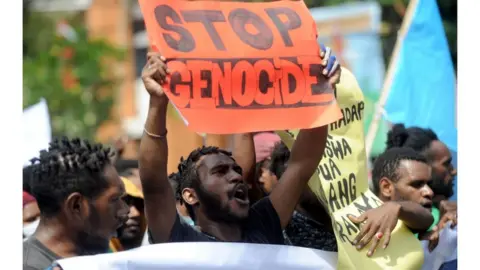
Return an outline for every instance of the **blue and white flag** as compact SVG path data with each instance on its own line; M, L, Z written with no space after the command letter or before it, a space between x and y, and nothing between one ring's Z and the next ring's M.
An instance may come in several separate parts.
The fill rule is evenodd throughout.
M453 151L457 151L456 104L456 82L454 69L446 37L436 0L418 0L411 23L403 40L394 70L392 85L385 108L387 120L393 123L404 123L406 127L416 126L433 129L444 143Z

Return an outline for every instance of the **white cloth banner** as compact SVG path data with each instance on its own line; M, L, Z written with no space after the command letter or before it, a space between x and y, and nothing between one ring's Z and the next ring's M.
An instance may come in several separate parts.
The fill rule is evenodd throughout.
M91 256L83 256L59 260L58 262L64 270L150 270L165 269L172 270L211 269L248 270L253 269L300 270L336 270L337 258L337 253L298 247L274 245L231 243L212 243L202 242L192 243L178 243L158 244L145 246L129 251Z
M428 249L428 241L421 241L424 251L425 256L424 260L424 264L421 270L438 270L442 264L452 261L457 259L457 227L453 228L454 229L450 228L451 223L449 222L440 233L439 238L439 242L436 248L430 253Z
M31 165L30 164L29 160L39 156L39 151L48 148L51 138L51 131L50 120L47 103L43 98L40 102L25 109L22 114L23 134L23 166Z

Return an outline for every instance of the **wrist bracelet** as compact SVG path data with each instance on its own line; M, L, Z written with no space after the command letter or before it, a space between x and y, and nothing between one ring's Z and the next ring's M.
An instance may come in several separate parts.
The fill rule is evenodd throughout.
M153 138L157 138L159 139L166 138L166 136L168 132L168 130L166 130L164 134L160 135L152 133L149 132L149 130L148 132L146 128L144 128L144 133Z

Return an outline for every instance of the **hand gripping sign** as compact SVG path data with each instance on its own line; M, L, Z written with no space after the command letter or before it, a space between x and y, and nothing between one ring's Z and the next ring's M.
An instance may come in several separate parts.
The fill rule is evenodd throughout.
M210 1L197 1L139 0L152 47L159 49L166 58L171 74L164 86L165 92L191 129L198 132L222 134L250 132L264 130L278 130L296 128L312 128L328 124L340 118L341 113L336 103L333 91L321 73L321 61L318 44L316 40L316 26L303 1L280 1L265 3L253 3Z

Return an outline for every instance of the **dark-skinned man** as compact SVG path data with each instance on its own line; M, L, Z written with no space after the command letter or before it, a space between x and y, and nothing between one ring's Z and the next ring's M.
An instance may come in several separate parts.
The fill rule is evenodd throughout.
M152 243L192 241L216 241L282 244L284 240L282 231L288 223L304 188L322 156L325 145L327 133L327 126L302 130L293 148L289 165L280 182L272 193L250 207L247 185L242 176L242 169L231 156L229 152L213 147L205 147L194 150L188 157L185 177L182 181L183 199L193 208L196 217L195 221L201 232L196 231L180 219L175 207L176 201L168 180L167 169L168 150L166 136L166 115L168 100L161 86L165 81L168 70L164 62L166 60L158 53L149 53L147 64L143 71L142 77L146 88L150 95L150 106L140 148L140 174L144 192L149 231ZM163 211L157 210L161 207Z

